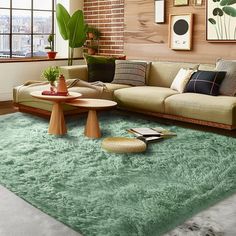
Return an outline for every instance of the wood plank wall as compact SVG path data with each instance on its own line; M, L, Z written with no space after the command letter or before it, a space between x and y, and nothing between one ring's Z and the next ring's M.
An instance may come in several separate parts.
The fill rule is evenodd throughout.
M205 24L205 2L203 7L194 7L190 1L190 6L173 7L173 0L166 0L166 19L164 24L158 24L154 23L154 0L125 0L125 7L124 52L129 59L137 59L179 61L194 62L215 63L217 58L236 59L236 43L211 43L206 41L205 36L206 27ZM168 46L168 38L169 14L178 14L181 13L194 13L193 32L193 49L190 51L177 51L171 50Z

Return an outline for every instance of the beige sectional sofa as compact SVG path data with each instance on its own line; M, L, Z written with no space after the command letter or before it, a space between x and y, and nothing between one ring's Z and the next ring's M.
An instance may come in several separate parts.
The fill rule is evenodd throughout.
M204 70L214 70L215 65L189 63L167 62L156 61L158 62L152 62L146 82L147 86L133 86L117 84L106 83L106 89L101 93L93 89L86 87L73 87L68 90L82 93L84 98L88 97L109 99L117 101L119 108L152 115L160 117L216 127L227 129L236 129L236 97L224 96L213 96L195 93L180 93L170 88L172 82L178 72L182 68L197 68ZM24 85L14 88L14 103L23 111L34 112L48 114L51 109L51 103L33 98L29 95L31 91L45 89L48 85L34 85ZM69 66L61 67L63 73L67 79L79 78L86 81L88 76L87 65L79 65L77 66ZM77 107L65 106L65 113L71 113L80 112Z

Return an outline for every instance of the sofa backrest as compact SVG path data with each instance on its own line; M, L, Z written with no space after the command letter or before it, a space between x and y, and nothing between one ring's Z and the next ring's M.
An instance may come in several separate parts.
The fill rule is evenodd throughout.
M176 75L181 68L190 68L197 69L199 65L200 64L195 63L191 63L173 62L159 61L155 61L151 63L151 69L150 67L149 77L147 83L150 86L166 87L170 87Z
M61 66L60 69L61 73L64 75L65 79L74 79L78 78L82 80L87 81L88 79L88 70L87 65L74 65L72 66Z

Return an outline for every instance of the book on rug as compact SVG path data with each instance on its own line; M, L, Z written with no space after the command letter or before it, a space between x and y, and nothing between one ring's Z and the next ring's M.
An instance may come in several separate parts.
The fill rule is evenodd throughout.
M145 136L139 135L141 136L137 136L136 138L146 143L155 142L163 140L163 137L157 136Z
M145 128L145 127L143 128L134 128L128 129L128 132L130 132L137 136L138 137L142 136L143 137L149 137L147 138L153 137L166 138L174 136L177 134L169 130L165 129L161 127L149 128Z

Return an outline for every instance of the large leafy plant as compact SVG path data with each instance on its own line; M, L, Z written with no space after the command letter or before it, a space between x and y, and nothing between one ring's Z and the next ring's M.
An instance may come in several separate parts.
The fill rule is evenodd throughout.
M235 20L232 23L232 18L236 17L236 0L212 0L215 5L215 7L212 12L213 17L209 18L208 21L215 27L215 31L218 39L226 39L224 40L236 39L236 25L233 26L233 31L231 25Z
M86 40L87 26L84 21L84 16L82 10L78 10L74 12L72 16L70 16L70 15L63 5L59 4L57 4L56 9L56 16L59 29L61 35L64 40L68 40L69 45L68 52L68 65L73 65L74 49L77 48L82 47L84 44Z

